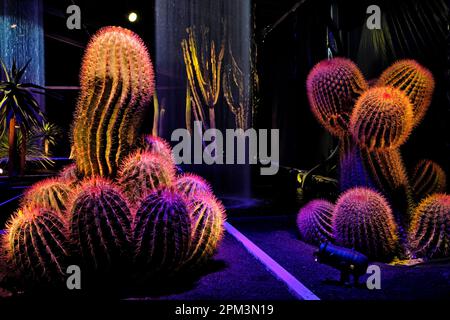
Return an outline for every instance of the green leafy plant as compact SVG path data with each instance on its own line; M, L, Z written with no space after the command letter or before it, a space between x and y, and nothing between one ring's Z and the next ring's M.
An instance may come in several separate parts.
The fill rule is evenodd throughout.
M29 60L23 67L18 68L14 60L10 71L1 60L2 77L4 80L0 82L0 124L1 122L0 137L4 134L7 128L9 132L8 137L8 171L10 176L14 176L18 173L23 174L25 166L26 156L27 138L29 134L34 128L38 127L44 117L34 96L37 93L42 95L44 88L35 84L21 82L23 76L30 62ZM20 131L22 136L19 149L18 146L17 132ZM19 165L19 170L17 170L17 158L20 158Z

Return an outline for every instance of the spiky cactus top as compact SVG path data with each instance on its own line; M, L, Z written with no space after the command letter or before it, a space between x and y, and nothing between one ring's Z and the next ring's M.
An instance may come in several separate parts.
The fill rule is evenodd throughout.
M443 258L450 257L450 195L442 194L435 194L424 199L416 209L413 215L409 236L411 249L417 256L431 259L434 258Z
M133 233L135 244L135 265L140 272L147 276L151 276L162 273L167 275L177 270L183 266L187 260L190 249L191 237L191 220L187 202L183 196L170 189L162 189L148 195L142 202L137 212L134 222Z
M435 85L433 76L429 70L422 66L416 60L400 60L384 71L377 83L378 86L392 86L401 90L408 96L414 108L414 117L413 122L415 127L422 120L431 102L432 97Z
M22 203L29 206L41 207L55 212L63 216L66 216L66 209L72 190L71 185L62 179L50 178L37 183L30 188L25 194Z
M350 130L355 140L361 145L370 151L397 148L405 142L411 133L413 125L413 111L412 106L407 97L402 91L391 87L377 87L368 90L358 99L350 121Z
M192 223L192 241L191 250L188 258L190 265L197 265L205 262L211 258L216 251L219 244L223 237L225 217L225 210L221 202L215 198L212 194L205 193L201 193L194 196L189 203Z
M110 271L115 271L125 266L131 251L131 215L128 203L120 191L112 184L104 179L94 178L84 182L74 196L70 209L71 220L70 221L70 229L73 241L80 250L82 261L88 273L105 275Z
M430 160L420 160L416 166L413 171L411 182L412 182L412 186L416 200L420 200L429 195L436 193L444 193L446 190L446 175L444 171L441 166L434 162Z
M397 234L397 227L390 206L383 196L372 190L365 188L355 188L344 193L338 200L334 209L333 216L333 225L334 235L337 243L343 246L355 249L369 256L370 258L382 260L392 258L396 252L399 238Z
M335 59L322 61L315 66L310 73L307 80L307 90L310 106L315 116L323 126L333 134L337 136L344 136L347 132L348 124L355 102L359 97L368 87L367 83L358 67L352 61L342 58L333 58Z
M74 186L75 185L81 181L81 176L78 171L76 164L72 164L63 168L59 174L59 178L64 181Z
M302 240L306 241L306 242L319 245L321 243L327 241L333 241L334 239L333 235L332 220L334 205L328 201L324 200L313 200L303 207L299 212L297 216L297 226Z
M160 155L145 151L138 151L128 157L124 162L120 170L118 177L118 184L122 189L130 201L133 206L138 206L142 197L159 188L170 186L173 182L175 178L175 169L173 164L170 160L168 161Z
M7 254L7 258L17 270L22 278L32 280L27 284L46 284L61 285L66 277L67 260L70 254L70 246L68 238L67 226L61 217L57 214L47 209L36 207L25 206L12 217L7 224L6 233L2 240L5 249Z
M174 161L171 148L168 142L162 138L158 137L149 134L143 136L140 143L143 150L159 155L168 161L170 161L174 162Z
M182 175L176 180L175 185L176 189L187 197L190 198L196 194L203 193L208 193L208 194L212 193L211 187L207 181L198 175L188 173Z
M103 176L114 176L119 164L136 146L140 124L143 119L144 107L149 103L154 91L154 76L152 64L147 50L141 39L135 34L129 30L118 27L105 27L96 33L91 40L85 52L80 79L81 85L81 92L76 112L73 128L73 138L74 156L80 173L86 176L98 175Z

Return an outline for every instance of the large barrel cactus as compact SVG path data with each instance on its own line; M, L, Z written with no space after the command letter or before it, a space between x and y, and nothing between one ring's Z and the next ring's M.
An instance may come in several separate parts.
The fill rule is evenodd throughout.
M430 160L422 160L417 163L412 173L411 179L412 187L414 193L415 199L420 201L427 196L436 193L443 193L446 191L447 181L445 171L436 163Z
M192 241L191 250L189 254L189 265L199 265L209 260L215 253L223 237L224 232L225 210L220 201L216 199L213 195L205 193L200 193L192 198L189 204L190 208L192 225Z
M211 187L207 181L201 177L194 174L188 173L180 176L175 182L175 186L177 190L188 198L192 197L197 194L202 193L207 193L211 195L212 191Z
M413 216L409 235L411 251L417 256L430 259L435 258L445 258L450 257L450 195L442 194L434 194L423 200L415 210Z
M414 126L418 125L425 115L430 105L435 85L433 76L429 70L422 66L416 60L400 60L384 71L377 83L378 86L391 86L402 90L410 100L413 106L414 115L413 122Z
M80 251L82 262L87 271L91 275L106 275L110 272L120 271L123 268L127 267L127 259L132 251L131 244L131 215L129 207L125 198L117 188L109 182L104 179L94 178L83 183L74 197L70 210L71 219L70 224L70 229L72 238L75 244Z
M159 155L167 161L175 162L172 154L172 150L168 142L161 138L148 134L143 136L140 140L140 148L143 150Z
M118 177L118 183L133 206L138 206L142 197L154 191L159 188L170 186L175 179L175 169L173 163L160 155L145 151L138 151L127 158L124 162L120 170Z
M186 262L190 251L191 237L191 220L188 205L184 197L173 190L167 189L161 189L147 196L142 202L136 214L133 229L133 235L135 243L135 251L134 260L136 268L142 275L151 277L157 274L168 275L175 271L180 269Z
M348 191L339 198L335 206L333 214L333 227L335 239L338 244L349 248L353 248L373 259L382 260L388 260L394 257L397 252L399 238L397 232L397 227L390 206L384 197L380 194L370 189L364 188L356 188Z
M59 286L65 283L66 271L70 254L70 243L68 239L68 233L67 226L63 219L56 213L44 208L30 206L26 206L21 209L11 218L7 224L6 233L2 240L8 259L19 274L24 280L28 280L27 285L37 285L46 284Z
M73 138L74 156L80 173L86 176L114 176L120 163L137 145L140 124L143 119L145 106L149 103L154 91L154 76L152 64L147 50L141 39L131 31L118 27L104 27L91 40L85 52L80 79L81 83L81 92L76 112L73 128Z
M302 240L309 243L319 245L323 242L334 240L332 224L332 220L334 205L328 201L324 200L313 200L304 206L299 212L297 216L297 226Z
M72 190L71 186L64 180L60 179L50 178L37 183L34 185L26 192L22 202L26 206L33 206L50 210L64 216L66 215L66 210Z
M307 80L307 91L311 109L315 116L322 125L333 134L337 136L343 136L347 134L349 120L356 101L363 92L368 89L368 85L364 77L359 69L352 61L342 58L333 58L335 59L322 61L315 66L310 73Z

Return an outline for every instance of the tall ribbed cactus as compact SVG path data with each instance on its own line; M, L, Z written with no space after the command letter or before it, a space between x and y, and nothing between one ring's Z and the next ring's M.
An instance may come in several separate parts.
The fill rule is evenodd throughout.
M177 190L188 198L192 197L197 194L204 193L208 193L208 194L212 193L211 187L207 181L201 177L194 174L188 173L180 176L175 182L175 186Z
M337 243L343 246L356 249L374 259L384 260L388 260L396 254L398 243L397 227L389 204L381 194L366 188L356 188L348 191L339 198L335 206L333 214L333 225L334 235Z
M199 265L209 260L215 253L223 237L224 232L225 210L220 201L216 199L213 195L205 193L200 193L192 198L189 203L191 215L192 227L192 243L189 255L189 265Z
M297 216L297 226L302 240L309 243L318 245L326 241L332 241L334 240L332 224L332 218L334 205L328 201L324 200L313 200L303 207L299 212Z
M420 257L431 258L439 258L450 257L450 195L442 194L434 194L424 199L415 210L413 216L409 235L410 241L410 246L413 253Z
M412 106L405 94L400 90L390 87L376 87L365 92L356 103L350 122L350 131L355 141L360 145L360 156L364 163L364 167L369 174L377 189L383 192L389 198L398 222L405 228L407 224L412 203L412 197L408 178L399 148L408 139L413 127L413 113Z
M71 218L70 223L70 229L72 238L75 244L80 251L83 264L88 274L100 274L104 275L110 272L118 270L126 265L131 252L131 215L129 207L125 198L118 189L109 182L98 178L94 178L83 183L80 187L78 191L74 196L70 211Z
M149 103L154 91L154 76L152 64L147 50L141 39L131 31L118 27L105 27L96 33L91 40L85 52L80 79L81 85L81 93L76 111L73 129L73 138L74 156L80 173L86 176L98 175L103 176L114 176L120 163L136 146L140 124L143 119L144 107Z
M416 60L400 60L384 71L377 83L378 86L391 86L402 90L410 100L413 106L414 117L413 122L414 126L417 126L426 114L427 110L430 105L435 85L433 76L429 70L422 66Z
M411 179L412 187L414 194L416 200L421 200L427 196L436 193L444 193L446 190L446 175L444 171L441 166L434 162L430 160L422 160L417 163L412 173Z
M133 233L136 248L134 259L135 265L140 272L147 276L152 276L156 274L163 274L167 275L177 270L183 266L187 260L190 249L191 237L191 219L187 204L183 196L169 189L162 189L151 194L146 197L137 211L134 222Z
M18 272L22 279L28 280L27 285L44 284L61 285L65 283L66 275L66 269L68 266L68 258L70 255L70 245L68 237L67 225L58 214L42 208L25 206L12 217L7 224L6 233L2 240L7 255L7 259Z
M120 170L118 177L118 184L130 200L133 206L138 206L141 199L144 196L159 188L170 186L173 182L175 178L175 169L173 163L157 154L146 151L142 152L138 151L127 158L124 162Z
M307 91L311 109L314 115L323 126L333 134L337 136L345 136L347 132L349 120L356 101L363 92L368 89L368 85L361 72L357 66L350 60L342 58L333 58L335 59L322 61L315 66L310 73L307 80Z
M26 206L33 206L50 210L55 212L63 216L66 216L66 210L72 190L71 185L62 179L50 178L35 184L26 192L22 202Z

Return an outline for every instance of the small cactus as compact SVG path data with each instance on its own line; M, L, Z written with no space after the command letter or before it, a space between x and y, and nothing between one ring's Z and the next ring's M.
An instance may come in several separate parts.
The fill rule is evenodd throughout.
M373 259L388 260L394 256L397 249L399 238L397 232L397 227L390 207L388 203L382 195L370 189L364 188L356 188L348 191L339 198L333 212L333 227L335 239L338 244L349 248L353 248Z
M191 215L192 227L192 241L191 250L188 258L191 265L199 265L209 260L215 253L223 237L224 232L225 210L221 202L212 195L211 194L203 193L193 197L189 203Z
M50 210L56 212L62 216L66 216L66 210L72 190L71 186L62 179L50 178L34 184L26 193L21 203L25 206L33 206Z
M377 83L378 86L391 86L399 89L403 91L412 103L414 116L413 121L414 126L418 125L425 115L431 103L433 93L435 85L433 76L429 70L422 66L416 60L400 60L384 71Z
M171 148L168 142L162 138L158 137L148 134L143 137L140 142L143 150L159 155L167 161L170 161L174 163L174 161Z
M138 271L146 276L153 276L157 274L169 275L183 266L186 262L190 251L191 235L191 220L188 206L184 197L173 190L167 189L162 189L150 194L143 200L138 210L134 221L133 232L135 244L135 252L134 261Z
M194 174L187 173L179 177L175 182L175 186L178 191L187 197L190 198L197 194L202 193L206 193L211 194L212 192L211 186L209 184L206 180L199 176Z
M72 133L74 156L79 172L86 177L96 176L109 177L115 177L120 162L131 152L136 149L140 125L143 121L145 108L149 103L154 91L154 75L152 63L147 50L142 40L132 31L119 27L104 27L93 36L88 45L83 59L82 70L80 78L81 86L81 92L72 129Z
M29 206L24 206L7 222L6 233L2 239L3 245L8 260L16 270L22 279L26 280L27 285L35 285L46 284L59 286L63 284L67 276L66 271L68 259L70 255L70 243L68 239L68 233L66 224L62 218L56 213L44 208Z
M368 85L364 77L359 69L352 61L342 58L333 58L335 59L322 61L315 66L310 73L307 80L307 92L311 108L314 115L323 126L333 134L337 136L342 136L347 134L349 120L356 101L363 92L368 89Z
M414 194L416 200L420 200L424 198L429 195L436 193L444 193L446 190L446 175L444 171L441 166L434 162L430 160L422 160L418 162L413 171L411 182L412 182L412 187Z
M133 206L138 206L140 201L143 197L159 188L171 186L175 178L175 169L172 162L168 161L159 155L146 151L138 151L127 158L123 164L118 175L118 184L129 199Z
M82 261L87 270L91 275L112 272L126 266L127 260L131 252L131 215L129 207L125 198L117 188L109 182L98 178L94 178L83 183L74 197L70 209L71 220L70 221L70 229L72 238L74 242L80 250Z
M417 256L430 259L437 258L445 258L450 257L450 195L442 194L434 194L424 199L415 210L413 216L409 234L411 251Z
M323 242L329 241L333 242L334 238L333 236L332 219L334 205L328 201L324 200L313 200L303 207L299 212L297 216L297 226L302 240L312 244L319 245Z
M59 173L59 177L61 180L66 182L73 186L77 184L82 180L77 168L76 164L72 164L63 168L61 172Z

